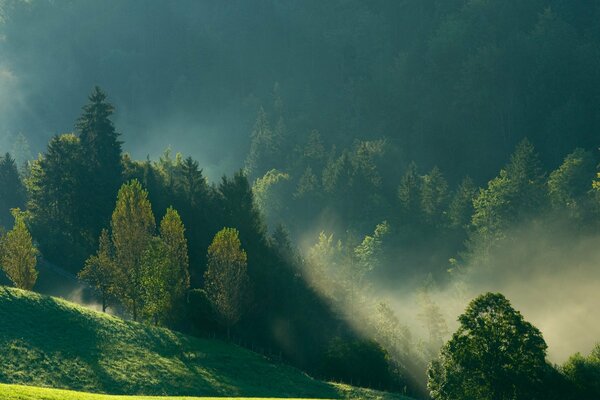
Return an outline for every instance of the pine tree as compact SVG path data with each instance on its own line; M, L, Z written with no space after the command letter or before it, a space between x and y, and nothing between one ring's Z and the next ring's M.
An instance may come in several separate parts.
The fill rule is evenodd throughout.
M117 192L122 182L123 169L121 161L122 151L122 143L119 139L120 134L116 131L111 118L114 112L114 106L106 101L107 95L96 85L89 97L89 103L84 106L82 114L76 124L77 133L81 143L81 154L86 170L85 178L83 182L83 193L82 200L84 209L80 219L86 229L93 238L98 237L101 229L107 226Z
M228 339L230 337L230 330L240 319L245 309L249 286L249 280L247 272L247 256L240 243L238 230L231 228L224 228L216 234L208 250L208 262L205 274L205 289L208 297L220 317L223 324L227 330Z
M116 206L112 216L111 228L112 232L112 239L115 251L115 259L118 266L120 279L116 284L116 291L122 302L132 314L134 320L138 319L142 304L142 296L143 284L141 280L142 276L142 263L144 255L149 245L155 230L155 221L147 191L143 189L141 185L136 179L123 185L118 193Z
M81 144L79 138L72 134L64 134L52 138L49 143L45 154L32 163L29 176L25 181L29 195L29 199L27 207L30 215L32 232L40 244L40 248L45 257L51 261L59 263L72 271L78 270L95 247L93 244L97 237L91 237L89 232L82 224L82 215L94 211L86 209L86 198L91 194L86 192L83 182L86 178L85 168L81 156Z
M251 137L251 145L249 154L246 161L245 170L246 175L252 178L261 176L269 170L279 166L281 158L281 152L283 141L283 137L285 130L285 126L278 124L275 130L272 129L267 115L264 109L260 107Z
M404 221L402 222L413 222L418 215L418 211L420 208L420 203L421 178L418 174L416 163L411 162L402 178L397 192L400 205L400 209L401 215Z
M0 262L3 270L16 287L27 290L31 290L36 283L38 272L36 268L38 251L34 245L31 235L25 224L23 213L18 209L13 209L12 211L15 221L13 229L1 238L0 243Z
M421 210L427 223L432 224L441 223L442 214L445 209L448 192L448 184L438 167L436 166L426 175L422 179L420 200L421 206Z
M473 199L477 192L474 184L470 177L465 177L455 192L450 203L448 210L448 219L451 227L456 228L464 228L470 223L473 212Z
M0 157L0 226L8 226L11 219L10 210L14 208L22 208L25 204L25 190L21 181L15 159L13 159L9 153L6 153L4 157Z
M199 163L191 158L193 157L188 157L183 160L180 166L181 171L179 175L179 179L178 183L179 189L187 203L192 207L200 205L207 195L207 183L202 171L199 167Z

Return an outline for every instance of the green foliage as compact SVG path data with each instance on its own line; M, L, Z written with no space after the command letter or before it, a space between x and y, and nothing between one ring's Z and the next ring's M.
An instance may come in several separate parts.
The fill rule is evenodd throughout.
M471 223L471 217L473 213L473 199L477 192L476 188L471 178L465 177L456 190L448 207L448 219L452 228L463 228Z
M373 341L363 340L352 340L336 338L330 344L324 356L322 370L322 374L330 379L339 380L372 387L385 387L390 385L394 379L390 371L386 352L380 345Z
M164 312L163 319L169 315L171 319L181 319L181 308L183 304L185 295L190 286L189 261L187 240L185 236L185 228L178 212L171 207L169 207L160 224L160 240L164 247L167 264L162 279L167 289L166 304L163 308Z
M245 172L246 176L257 177L263 176L268 171L273 168L277 168L285 134L285 126L281 118L278 122L275 129L272 128L264 108L260 107L251 136L252 139L249 153L246 161Z
M426 222L430 224L440 221L445 210L446 210L448 193L448 184L438 167L436 166L426 175L422 177L420 200L420 207Z
M120 277L114 257L114 251L108 230L103 229L99 241L99 247L95 255L90 256L86 261L84 268L78 273L78 278L86 283L90 286L100 295L102 303L102 311L104 312L109 305L115 294L116 285Z
M216 310L223 325L227 328L229 337L230 328L238 322L248 305L249 287L249 280L247 270L247 254L241 247L238 230L231 228L224 228L216 234L208 250L208 262L205 274L205 292Z
M256 205L264 217L266 222L275 225L275 222L280 222L284 217L283 213L285 209L285 200L282 195L280 187L284 182L289 181L290 175L273 169L271 169L263 176L255 180L252 189Z
M147 192L136 179L123 185L119 191L111 222L112 240L115 251L115 259L119 269L119 278L115 286L116 293L120 300L132 314L133 318L137 320L142 304L142 293L143 289L142 274L143 257L149 245L155 230L155 222Z
M561 210L565 210L573 217L580 218L585 214L587 196L591 189L591 182L593 181L595 168L594 161L591 153L579 148L566 156L562 164L554 171L550 175L547 183L549 196L552 206L556 209Z
M148 244L141 259L140 273L140 288L139 303L141 306L141 314L157 325L170 317L169 312L173 307L173 292L176 292L178 288L174 287L176 280L175 276L178 272L171 263L167 248L164 242L159 238L153 237Z
M26 180L26 184L29 196L27 207L30 217L32 233L40 243L40 250L49 260L58 261L68 269L75 270L80 267L93 247L93 243L100 232L93 233L81 226L82 214L92 213L86 206L89 200L88 193L83 186L83 181L87 179L83 160L81 156L81 143L79 138L72 134L65 134L51 138L45 154L32 163L29 176Z
M491 180L486 189L481 189L473 201L474 211L472 218L472 224L475 231L475 236L471 238L472 243L483 248L485 261L485 255L491 249L495 242L505 237L506 230L511 227L517 222L524 223L538 214L545 203L544 175L541 169L540 162L531 143L525 138L516 148L505 168L501 170L499 176Z
M9 211L14 208L24 208L26 197L25 189L21 181L15 159L14 160L8 152L2 157L0 157L0 226L7 227L11 221L11 216Z
M570 357L562 367L562 371L567 378L574 386L576 390L576 395L578 399L587 400L597 399L600 395L600 345L597 345L587 357L578 353Z
M397 192L400 205L400 210L402 218L409 222L417 215L420 208L420 199L419 198L421 190L421 181L417 171L417 165L412 161L408 166L404 174L401 179Z
M508 300L499 293L487 293L473 300L459 318L460 326L451 339L442 349L438 359L431 363L428 373L429 378L428 385L431 395L435 400L456 399L506 400L511 399L545 399L542 389L543 380L547 366L545 359L547 346L539 330L524 320L521 314L513 309Z
M0 265L6 274L16 287L23 289L30 290L34 287L38 276L38 272L36 268L38 251L34 244L30 233L26 226L23 213L18 209L13 209L14 223L13 229L0 238Z
M82 108L82 114L77 121L76 130L81 143L81 154L86 170L90 172L82 183L86 195L93 199L89 204L86 212L82 214L84 226L96 237L102 228L106 227L109 222L110 213L114 205L115 196L122 182L121 143L111 119L114 112L114 106L106 101L107 95L97 85L88 97L89 103Z

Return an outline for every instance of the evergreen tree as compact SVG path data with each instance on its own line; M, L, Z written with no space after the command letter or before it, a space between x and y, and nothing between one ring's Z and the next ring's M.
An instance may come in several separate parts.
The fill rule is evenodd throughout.
M26 198L24 188L20 178L16 162L9 153L6 153L4 157L0 157L0 226L7 227L11 221L11 217L10 210L14 208L20 208L24 207Z
M85 194L81 199L83 207L80 217L83 228L89 231L89 235L95 239L103 228L108 225L111 211L114 206L114 200L123 180L123 169L121 161L122 151L121 147L122 143L119 139L120 134L116 131L111 118L114 112L114 106L106 101L107 95L96 85L89 97L89 103L83 107L83 111L76 124L77 133L81 143L81 155L86 171L82 184L82 189Z
M422 179L420 198L421 211L424 216L426 222L430 224L439 224L442 218L442 214L446 207L446 202L448 194L448 184L438 167L436 166L426 175Z
M573 217L581 217L585 212L586 201L591 188L595 170L594 160L591 153L579 148L566 156L562 164L554 171L550 175L547 183L549 196L552 205L554 209L565 210Z
M202 203L206 198L208 189L207 188L207 184L202 172L197 161L193 160L192 157L186 157L180 165L181 170L179 182L179 189L187 203L192 207L195 207L202 204Z
M31 290L35 284L38 276L38 272L36 268L38 251L34 245L32 238L25 224L23 213L18 209L13 209L12 211L15 221L13 229L5 234L0 240L0 263L3 270L16 287L27 290Z
M544 205L546 192L544 185L545 180L538 157L532 145L529 140L525 139L519 143L505 168L501 170L499 176L491 180L486 188L480 190L473 203L474 211L472 218L472 224L475 229L475 234L470 240L470 247L481 246L484 259L496 241L505 237L506 230L517 221L524 222L538 214Z
M265 236L266 228L261 217L260 212L255 202L253 192L245 175L240 170L231 178L223 177L218 189L222 206L224 221L227 225L236 227L239 231L242 242L246 248L252 243L257 245L265 243Z
M261 107L258 112L257 117L251 137L251 144L250 151L246 160L245 171L246 175L253 178L261 176L269 170L279 166L281 157L281 149L283 138L283 126L278 126L277 130L272 129L265 110Z
M112 215L111 227L112 231L112 239L115 251L115 259L119 269L119 279L116 283L116 292L122 302L132 314L134 320L138 319L143 303L142 293L143 289L142 274L142 268L143 258L152 238L155 228L155 221L147 191L143 189L141 185L136 179L123 185L118 193L116 206Z
M414 222L420 208L420 204L421 178L418 174L416 163L411 162L408 167L405 173L402 177L397 193L400 205L400 213L404 223L408 222L409 223Z
M465 177L455 192L450 203L448 210L448 219L451 227L456 228L463 228L469 225L473 212L473 199L477 192L476 188L470 177Z
M94 212L86 208L89 194L81 184L86 178L86 173L81 156L81 144L79 138L72 134L65 134L51 138L45 154L32 163L29 177L25 180L29 196L27 208L30 216L32 233L39 242L41 251L47 259L73 271L77 271L84 262L88 254L93 251L95 238L90 237L90 232L84 229L82 225L82 215Z
M238 230L231 228L224 228L216 234L213 241L208 249L208 262L205 274L205 290L209 299L227 330L228 339L230 336L230 329L238 322L244 311L248 297L249 281L247 270L247 256L240 243Z

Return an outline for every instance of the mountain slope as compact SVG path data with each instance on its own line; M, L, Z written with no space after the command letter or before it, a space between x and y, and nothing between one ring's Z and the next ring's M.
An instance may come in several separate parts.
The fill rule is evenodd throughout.
M0 287L0 382L113 394L198 396L293 397L330 398L350 397L373 398L401 398L391 395L320 382L289 366L272 363L260 355L222 341L193 338L164 329L151 327L96 312L63 300L7 287Z

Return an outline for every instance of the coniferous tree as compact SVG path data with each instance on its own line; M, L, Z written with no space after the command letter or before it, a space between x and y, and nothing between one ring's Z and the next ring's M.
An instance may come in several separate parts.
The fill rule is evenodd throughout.
M32 163L29 176L25 181L29 196L27 208L30 216L32 233L39 242L41 251L47 259L75 272L80 268L88 254L92 251L95 238L90 238L87 231L81 225L81 215L93 212L85 208L87 193L81 183L86 179L85 170L81 156L81 144L79 138L72 134L65 134L51 138L45 154Z
M403 220L402 223L412 223L418 215L420 198L421 182L421 178L418 174L416 163L411 162L401 180L397 193L400 205L401 216Z
M279 161L281 156L280 152L282 144L283 126L279 126L275 131L272 128L265 110L261 107L258 112L257 117L251 137L251 147L246 161L245 170L246 175L250 177L256 177L261 176L269 170L278 167Z
M455 192L450 203L448 210L448 220L452 228L464 228L470 223L473 212L473 199L476 193L476 188L470 177L465 177Z
M89 97L89 103L83 107L83 111L76 124L76 129L81 145L81 155L86 172L81 189L86 196L82 196L83 209L80 218L83 225L82 228L88 230L88 234L95 239L99 234L102 228L108 226L111 211L114 206L114 200L123 180L123 167L121 162L122 150L122 143L119 139L120 134L116 131L111 118L114 112L114 106L107 102L107 95L96 85Z
M436 166L426 175L422 179L420 200L421 206L421 210L427 223L432 224L441 223L442 214L446 207L446 203L448 192L448 184L438 167Z
M594 160L591 153L579 148L566 156L562 164L554 171L550 175L547 183L550 202L554 209L567 211L572 216L578 218L582 217L586 211L586 201L591 188L595 170Z
M5 234L0 240L0 263L3 270L16 287L27 290L31 290L35 284L38 276L38 272L36 268L38 251L34 245L31 235L26 226L23 213L18 209L13 209L12 212L15 221L13 229Z
M16 162L9 153L5 153L4 157L0 157L0 226L6 227L9 225L11 218L10 210L14 208L20 208L24 207L26 198L23 184L20 178Z

